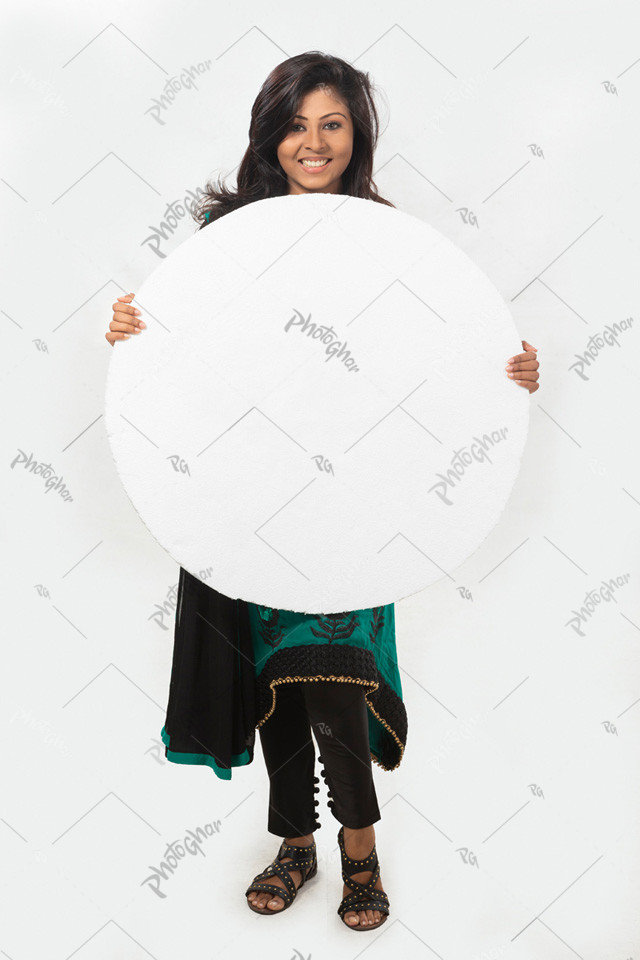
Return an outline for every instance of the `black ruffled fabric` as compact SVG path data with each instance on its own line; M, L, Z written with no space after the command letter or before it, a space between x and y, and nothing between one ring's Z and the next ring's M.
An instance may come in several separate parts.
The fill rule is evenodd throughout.
M304 677L342 676L360 679L367 688L365 697L371 709L378 717L382 726L379 756L372 755L372 759L385 770L392 770L399 766L407 739L408 722L405 704L381 675L371 651L346 644L335 646L324 644L306 644L275 651L268 660L257 679L257 690L259 726L266 722L276 706L278 684L285 678Z
M221 779L230 779L232 767L252 763L256 736L257 704L254 656L246 601L225 596L180 567L175 627L174 648L166 720L161 732L166 758L176 763L208 764Z

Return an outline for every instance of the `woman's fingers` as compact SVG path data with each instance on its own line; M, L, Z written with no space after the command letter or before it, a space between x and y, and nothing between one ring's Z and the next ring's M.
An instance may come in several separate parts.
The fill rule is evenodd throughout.
M131 293L117 299L112 305L113 317L109 325L109 331L104 335L112 346L116 340L129 338L133 334L138 334L147 326L140 318L141 311L129 302L136 295Z
M105 335L106 339L113 344L116 339L125 339L130 337L134 332L139 334L140 329L132 324L119 321L114 319L110 322L109 329Z
M537 359L537 348L534 347L525 340L522 340L522 346L527 348L524 353L517 354L508 359L506 367L507 376L512 379L520 386L528 390L530 394L536 391L539 387L538 381L539 377L539 362Z
M119 315L115 314L113 319L110 323L110 329L113 331L122 331L122 332L139 334L141 331L142 321L140 321L141 326L138 325L133 321L137 318L133 318L131 322L125 319L120 319Z
M525 361L533 361L537 362L537 353L533 351L526 351L526 352L515 355L509 358L507 362L510 363Z
M507 363L507 368L509 371L532 370L536 370L539 366L539 362L536 360L527 360L529 361L512 362Z
M140 315L141 311L135 306L127 302L116 301L112 305L113 313L120 313L129 315L133 317Z
M146 326L140 317L140 311L127 305L119 305L118 309L114 310L113 320L123 323L127 323L133 327L137 327L139 326L143 328Z
M511 379L518 380L532 380L537 381L540 377L538 370L539 365L537 361L526 361L519 363L511 363L507 365L506 370L507 374Z
M112 347L116 340L128 339L130 335L127 333L120 333L108 331L105 335L105 337Z
M535 381L530 381L522 378L513 381L519 386L524 389L527 389L530 394L534 393L535 391L539 389L539 383Z
M127 298L119 298L112 306L114 313L112 322L124 323L131 326L132 330L139 327L143 328L146 326L140 318L141 312L138 308L127 301ZM135 295L129 294L128 298ZM118 328L112 327L112 329L120 329Z

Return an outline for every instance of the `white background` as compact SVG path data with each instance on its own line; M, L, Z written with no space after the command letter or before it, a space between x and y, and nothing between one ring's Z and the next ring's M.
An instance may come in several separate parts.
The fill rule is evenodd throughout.
M4 11L1 45L4 80L1 212L4 231L2 329L5 574L0 851L5 876L0 954L12 958L171 958L178 956L354 957L479 958L626 960L640 955L639 769L640 681L638 390L638 101L640 97L640 13L633 3L399 3L248 4L20 5ZM268 783L258 742L254 764L222 783L209 769L169 764L159 741L167 698L178 568L145 529L118 480L104 428L104 386L111 348L104 338L116 296L138 288L155 266L196 229L187 213L155 244L170 204L180 204L214 175L233 175L247 144L250 106L270 69L289 56L313 49L334 53L369 73L377 86L383 131L373 170L381 195L432 224L468 252L502 292L521 334L539 350L540 388L532 397L529 438L518 482L500 523L456 575L396 605L397 641L409 727L405 760L390 774L373 765L382 818L375 828L391 916L380 931L354 941L335 913L342 894L337 829L321 793L318 875L282 920L265 920L245 907L245 886L277 853L278 839L266 832ZM173 841L219 820L201 855L187 855L156 897L146 880ZM156 120L153 107L170 79L209 61L193 89L181 88ZM635 323L597 351L582 378L573 366L593 338L631 316ZM594 603L578 632L571 623L589 593L612 581L613 598ZM25 455L63 477L69 500L24 465Z

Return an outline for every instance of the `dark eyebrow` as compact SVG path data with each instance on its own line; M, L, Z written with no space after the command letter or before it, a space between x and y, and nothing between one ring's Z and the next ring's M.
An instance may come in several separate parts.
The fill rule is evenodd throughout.
M346 119L345 115L339 112L334 112L325 115L318 119L324 119L327 117L335 114L343 116ZM295 114L294 119L299 118L305 120L309 119L301 115L296 115Z

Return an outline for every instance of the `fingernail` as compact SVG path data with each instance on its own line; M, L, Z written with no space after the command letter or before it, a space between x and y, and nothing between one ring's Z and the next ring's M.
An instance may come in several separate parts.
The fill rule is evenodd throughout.
M142 321L141 322L140 320L139 325L141 328L146 328L146 324Z

